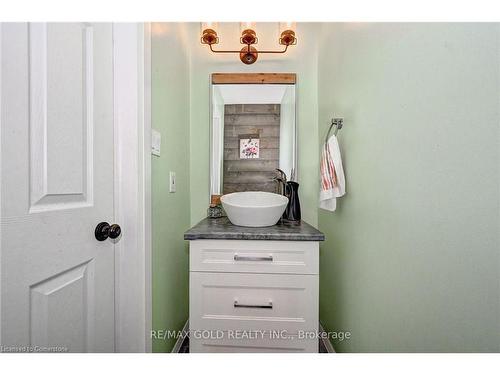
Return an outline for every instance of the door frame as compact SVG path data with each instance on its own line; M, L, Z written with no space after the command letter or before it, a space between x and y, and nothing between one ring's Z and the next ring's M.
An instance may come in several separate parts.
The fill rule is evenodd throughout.
M114 138L115 158L114 213L115 221L121 225L123 232L123 239L115 244L115 352L152 352L152 341L150 335L152 324L151 207L151 30L150 23L113 23L114 89Z
M2 88L3 68L1 63L2 59L3 45L3 23L0 23L0 178L3 176L2 171L2 151L1 132L3 116L2 110L3 106ZM0 345L2 345L2 327L3 329L2 320L2 300L1 296L2 288L2 279L1 264L0 267ZM2 258L2 226L0 222L0 261ZM2 190L0 185L0 221L2 218L1 214L2 194Z

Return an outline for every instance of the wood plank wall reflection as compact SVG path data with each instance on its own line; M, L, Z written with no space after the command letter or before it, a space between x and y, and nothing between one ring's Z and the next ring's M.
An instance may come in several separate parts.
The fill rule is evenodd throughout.
M275 169L279 167L280 104L233 104L224 106L224 155L223 178L223 194L244 191L259 191L276 192L277 184L271 179L276 176ZM240 159L239 150L239 136L258 133L260 140L260 159Z

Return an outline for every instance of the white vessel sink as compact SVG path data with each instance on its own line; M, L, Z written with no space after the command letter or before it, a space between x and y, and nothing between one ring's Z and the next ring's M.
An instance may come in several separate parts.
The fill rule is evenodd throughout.
M263 227L275 225L279 220L283 213L288 203L288 198L282 195L265 192L238 192L221 196L221 202L226 213L229 219L234 225L250 227Z

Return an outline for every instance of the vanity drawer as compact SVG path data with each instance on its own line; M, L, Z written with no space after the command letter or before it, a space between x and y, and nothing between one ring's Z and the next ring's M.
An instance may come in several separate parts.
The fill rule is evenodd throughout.
M190 353L318 353L319 349L319 343L317 339L306 339L300 340L296 339L276 339L272 340L260 339L207 339L190 337L189 347Z
M248 331L264 332L267 344L282 345L279 339L283 334L297 336L300 331L318 331L318 289L319 277L315 275L241 274L190 272L190 314L189 325L193 335L194 331L226 332ZM229 333L222 338L229 339Z
M195 240L190 242L190 271L258 273L309 274L318 274L319 268L319 243L315 241L271 241L249 240Z

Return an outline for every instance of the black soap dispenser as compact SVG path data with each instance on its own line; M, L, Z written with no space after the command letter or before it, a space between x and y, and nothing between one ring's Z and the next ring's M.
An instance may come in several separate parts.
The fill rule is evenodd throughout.
M298 193L299 185L296 181L287 181L285 187L285 194L288 198L288 203L284 213L283 218L284 223L296 225L300 224L301 218L301 211L299 197Z

